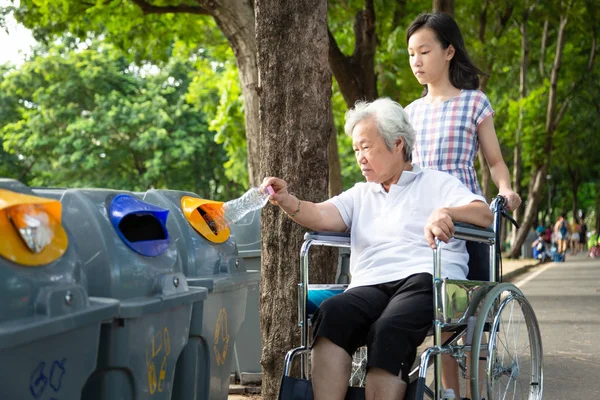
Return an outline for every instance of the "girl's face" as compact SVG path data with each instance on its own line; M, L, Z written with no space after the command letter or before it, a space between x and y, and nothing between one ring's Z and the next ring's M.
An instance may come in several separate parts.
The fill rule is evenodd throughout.
M409 38L408 43L409 60L411 68L419 83L425 85L436 84L444 79L448 80L449 69L450 61L454 55L454 49L451 44L447 49L443 49L437 38L435 33L432 29L424 27L418 30Z

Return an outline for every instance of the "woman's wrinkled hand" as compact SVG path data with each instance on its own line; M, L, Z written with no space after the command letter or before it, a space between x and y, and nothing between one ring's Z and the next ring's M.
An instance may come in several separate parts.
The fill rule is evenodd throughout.
M436 249L435 238L436 238L443 242L448 243L454 234L454 225L452 219L445 208L441 208L432 212L424 228L425 238L428 244L432 249Z
M261 191L266 192L268 185L272 188L274 193L269 196L269 201L273 204L279 206L279 203L285 199L289 194L287 190L287 185L286 181L276 177L265 177L263 181L259 188Z

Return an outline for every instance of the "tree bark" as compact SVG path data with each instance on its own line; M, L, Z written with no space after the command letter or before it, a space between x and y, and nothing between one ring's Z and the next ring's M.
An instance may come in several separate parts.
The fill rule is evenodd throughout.
M289 189L301 199L319 202L328 198L328 145L331 135L331 73L328 67L327 0L318 1L300 0L285 4L277 0L257 0L255 8L259 74L259 119L261 155L260 170L262 176L279 176L288 182ZM260 315L263 352L261 363L263 367L262 399L275 399L279 388L285 352L299 344L299 330L297 324L297 292L299 256L304 229L295 223L276 207L269 206L264 209L261 220L262 238L262 275L260 293ZM319 258L319 268L313 268L309 280L316 282L332 279L336 269L336 260L333 252L329 251Z
M600 184L600 180L597 180L596 189L596 222L595 226L596 232L600 232Z
M253 1L249 0L197 0L197 3L208 10L227 39L235 55L244 99L245 122L248 158L248 169L250 186L258 186L262 180L259 171L259 164L261 156L259 144L258 113L258 75L256 53L257 53Z
M454 0L432 0L432 8L434 12L443 12L447 13L451 15L454 15Z
M548 32L549 22L548 18L546 17L544 21L543 30L541 41L540 55L539 66L539 72L541 77L545 77L546 76L545 72L545 68L544 64L545 60L546 44L548 36Z
M527 205L525 211L524 218L511 249L509 256L511 258L518 258L521 246L524 242L529 231L532 227L539 204L541 200L542 188L551 160L552 144L553 136L559 121L556 114L556 104L558 77L560 70L564 47L565 37L565 30L568 19L567 17L568 11L561 15L557 38L556 50L550 78L550 89L548 97L547 113L546 118L546 135L544 149L544 154L546 154L546 158L537 168L534 182L529 191Z
M529 11L526 6L520 26L521 36L521 53L520 74L519 97L520 102L517 131L515 133L515 146L513 152L513 190L517 193L521 193L522 166L521 155L521 137L523 133L523 108L522 101L527 95L527 81L528 55L529 51L528 46L528 23ZM513 210L513 217L518 223L521 218L521 209ZM517 227L512 227L511 243L515 242L517 231Z
M375 59L377 40L375 25L375 13L373 0L366 0L365 8L356 15L354 23L355 46L353 54L349 56L344 55L338 46L332 33L328 31L329 45L329 64L348 108L352 108L357 100L371 101L377 98L377 79L375 71Z

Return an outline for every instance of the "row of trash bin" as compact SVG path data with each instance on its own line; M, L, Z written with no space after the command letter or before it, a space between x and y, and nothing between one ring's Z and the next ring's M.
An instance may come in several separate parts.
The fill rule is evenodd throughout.
M211 213L219 204L182 191L152 190L142 193L94 189L58 189L30 188L15 180L0 179L0 399L70 399L227 399L234 357L249 369L256 369L261 349L258 322L258 287L260 276L260 233L257 212L228 229L211 224ZM233 354L236 340L239 354Z

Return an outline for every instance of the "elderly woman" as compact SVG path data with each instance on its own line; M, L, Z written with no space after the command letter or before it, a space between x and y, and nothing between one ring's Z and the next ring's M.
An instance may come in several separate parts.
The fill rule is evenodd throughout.
M463 242L453 239L454 222L464 222L486 227L492 223L492 215L483 197L474 194L457 179L443 172L423 169L411 163L414 132L401 105L385 97L371 103L359 102L346 115L345 132L352 138L356 159L366 180L339 195L321 203L300 200L288 193L286 181L273 177L265 178L261 186L271 185L274 191L269 200L280 207L296 222L312 230L345 232L351 229L351 283L346 291L323 302L313 318L312 379L315 399L343 399L346 393L351 367L352 353L366 343L368 351L366 399L404 399L409 371L416 357L416 349L424 340L433 318L432 252L436 237L447 244L442 254L443 275L451 279L466 279L468 256Z

